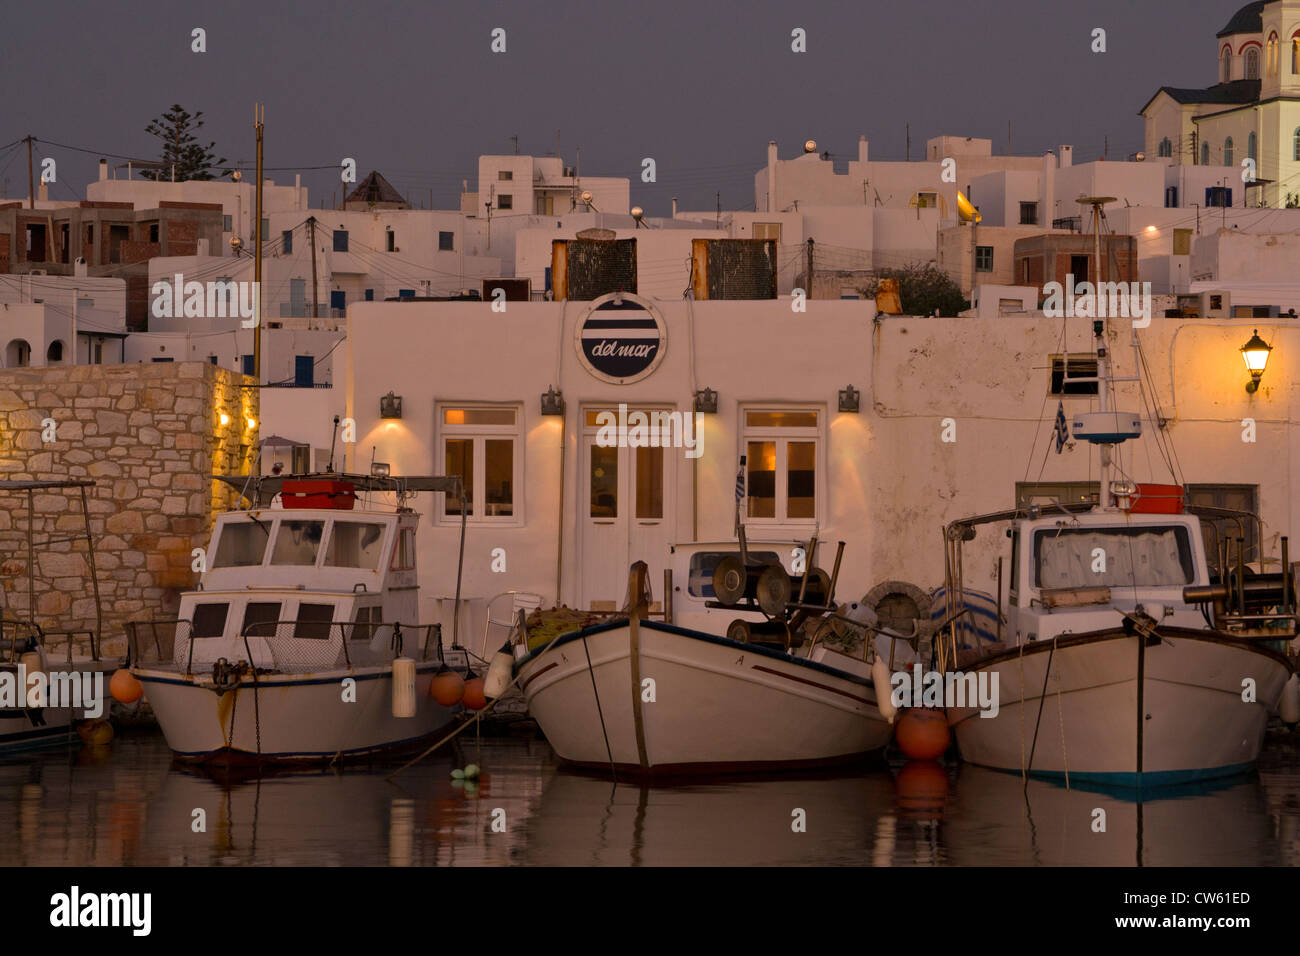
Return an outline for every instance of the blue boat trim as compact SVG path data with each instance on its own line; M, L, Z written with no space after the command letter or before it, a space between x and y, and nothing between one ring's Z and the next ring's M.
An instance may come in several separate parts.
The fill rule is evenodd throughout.
M1092 785L1102 789L1116 789L1140 791L1159 788L1182 787L1199 784L1208 781L1248 774L1255 768L1254 761L1212 768L1151 772L1070 772L1068 776L1071 786L1077 782ZM1028 776L1064 785L1066 777L1065 772L1032 770ZM1004 771L1019 774L1018 770ZM1163 792L1160 796L1174 796Z
M0 735L0 754L20 750L34 749L38 747L62 745L65 740L53 738L70 738L70 740L80 740L73 725L69 723L38 728L31 730Z
M801 658L758 645L736 641L704 632L684 628L669 624L642 619L639 626L648 630L658 631L735 649L758 656L780 661L829 675L865 687L873 686L871 679L846 672L822 663ZM555 649L583 638L626 626L627 618L619 618L562 635L548 647L543 645L516 662L514 670L516 674L527 664L544 652Z
M256 685L250 680L238 686L247 689L258 686L264 689L271 689L322 684L336 684L347 677L359 682L362 681L391 678L391 669L370 674L340 673L338 677L295 680L286 680L270 679L266 682ZM143 683L167 684L183 686L192 686L211 691L211 687L196 683L195 679L166 678L132 672ZM417 662L417 674L434 671L441 666L439 662ZM274 678L279 675L263 675L269 678Z

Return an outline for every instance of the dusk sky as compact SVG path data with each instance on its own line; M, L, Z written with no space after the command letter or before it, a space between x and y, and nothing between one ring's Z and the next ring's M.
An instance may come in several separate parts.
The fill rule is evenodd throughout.
M684 209L713 209L717 190L724 209L753 207L753 172L765 162L766 141L776 139L782 158L795 157L808 137L837 158L855 158L858 136L867 135L873 159L903 160L908 122L914 160L922 155L926 138L941 134L991 138L996 153L1006 153L1008 119L1013 153L1032 154L1070 142L1080 163L1100 156L1108 136L1110 158L1122 159L1143 147L1139 109L1160 85L1207 86L1215 81L1215 36L1241 4L1233 0L1185 0L1175 5L1129 0L882 3L770 0L720 3L697 0L432 3L335 0L298 4L245 0L200 5L152 0L122 4L9 3L0 6L0 147L26 135L90 150L84 153L39 143L36 155L56 158L59 176L50 199L82 199L100 156L157 159L160 145L143 128L174 102L205 114L204 141L216 140L218 156L253 167L253 101L266 104L266 177L287 184L300 169L313 206L328 204L340 185L337 165L345 156L357 159L358 178L377 168L415 204L456 209L462 178L474 188L477 155L514 152L543 155L557 148L586 175L630 177L633 200L653 215L666 215L673 195ZM26 147L0 149L0 187L8 197L26 196ZM658 183L640 183L641 158L656 158ZM490 52L490 32L498 26L508 31L505 54ZM1107 53L1091 53L1091 30L1107 29ZM207 53L191 53L191 30L206 29ZM807 30L807 53L791 52L791 30Z

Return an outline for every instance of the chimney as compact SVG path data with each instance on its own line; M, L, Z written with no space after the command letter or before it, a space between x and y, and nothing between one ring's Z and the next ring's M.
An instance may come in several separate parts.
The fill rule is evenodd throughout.
M102 158L99 161L99 170L98 177L99 181L106 181L108 178L108 165L106 159Z
M49 195L48 184L44 182L40 182L38 189L38 200L44 202L49 201Z
M677 197L672 197L672 218L676 219L678 210L677 203Z
M861 135L859 140L858 147L858 162L864 164L868 163L868 141L865 135Z
M769 141L767 152L767 211L777 211L776 196L776 164L778 160L777 145L775 141Z
M1068 145L1061 145L1058 152L1059 158L1059 168L1068 168L1072 166L1072 146Z

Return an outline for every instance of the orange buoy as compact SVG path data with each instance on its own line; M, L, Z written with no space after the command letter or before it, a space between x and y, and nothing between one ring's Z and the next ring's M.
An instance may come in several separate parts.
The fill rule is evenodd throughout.
M103 746L112 741L114 734L112 725L105 719L90 719L79 722L76 726L77 732L86 746Z
M941 756L948 748L950 741L950 732L945 714L939 710L919 708L909 708L899 716L895 729L895 739L903 754L913 760L934 760Z
M936 819L941 817L949 790L948 777L942 766L934 761L909 761L898 774L895 782L899 810L906 816L919 819Z
M476 711L484 708L487 704L487 699L485 693L485 679L476 675L465 682L464 695L462 702L467 709Z
M464 679L454 671L447 668L436 673L431 682L429 692L431 697L440 705L450 707L460 702L465 694L466 686Z
M115 701L124 704L129 704L138 701L143 695L143 685L127 668L120 668L114 672L110 681L110 692Z

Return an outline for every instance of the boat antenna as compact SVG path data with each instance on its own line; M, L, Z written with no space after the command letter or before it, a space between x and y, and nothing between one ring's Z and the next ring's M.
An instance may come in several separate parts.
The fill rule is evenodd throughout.
M340 422L340 417L336 414L333 418L333 431L331 441L330 456L328 466L328 472L332 474L334 471L334 459L335 443Z

